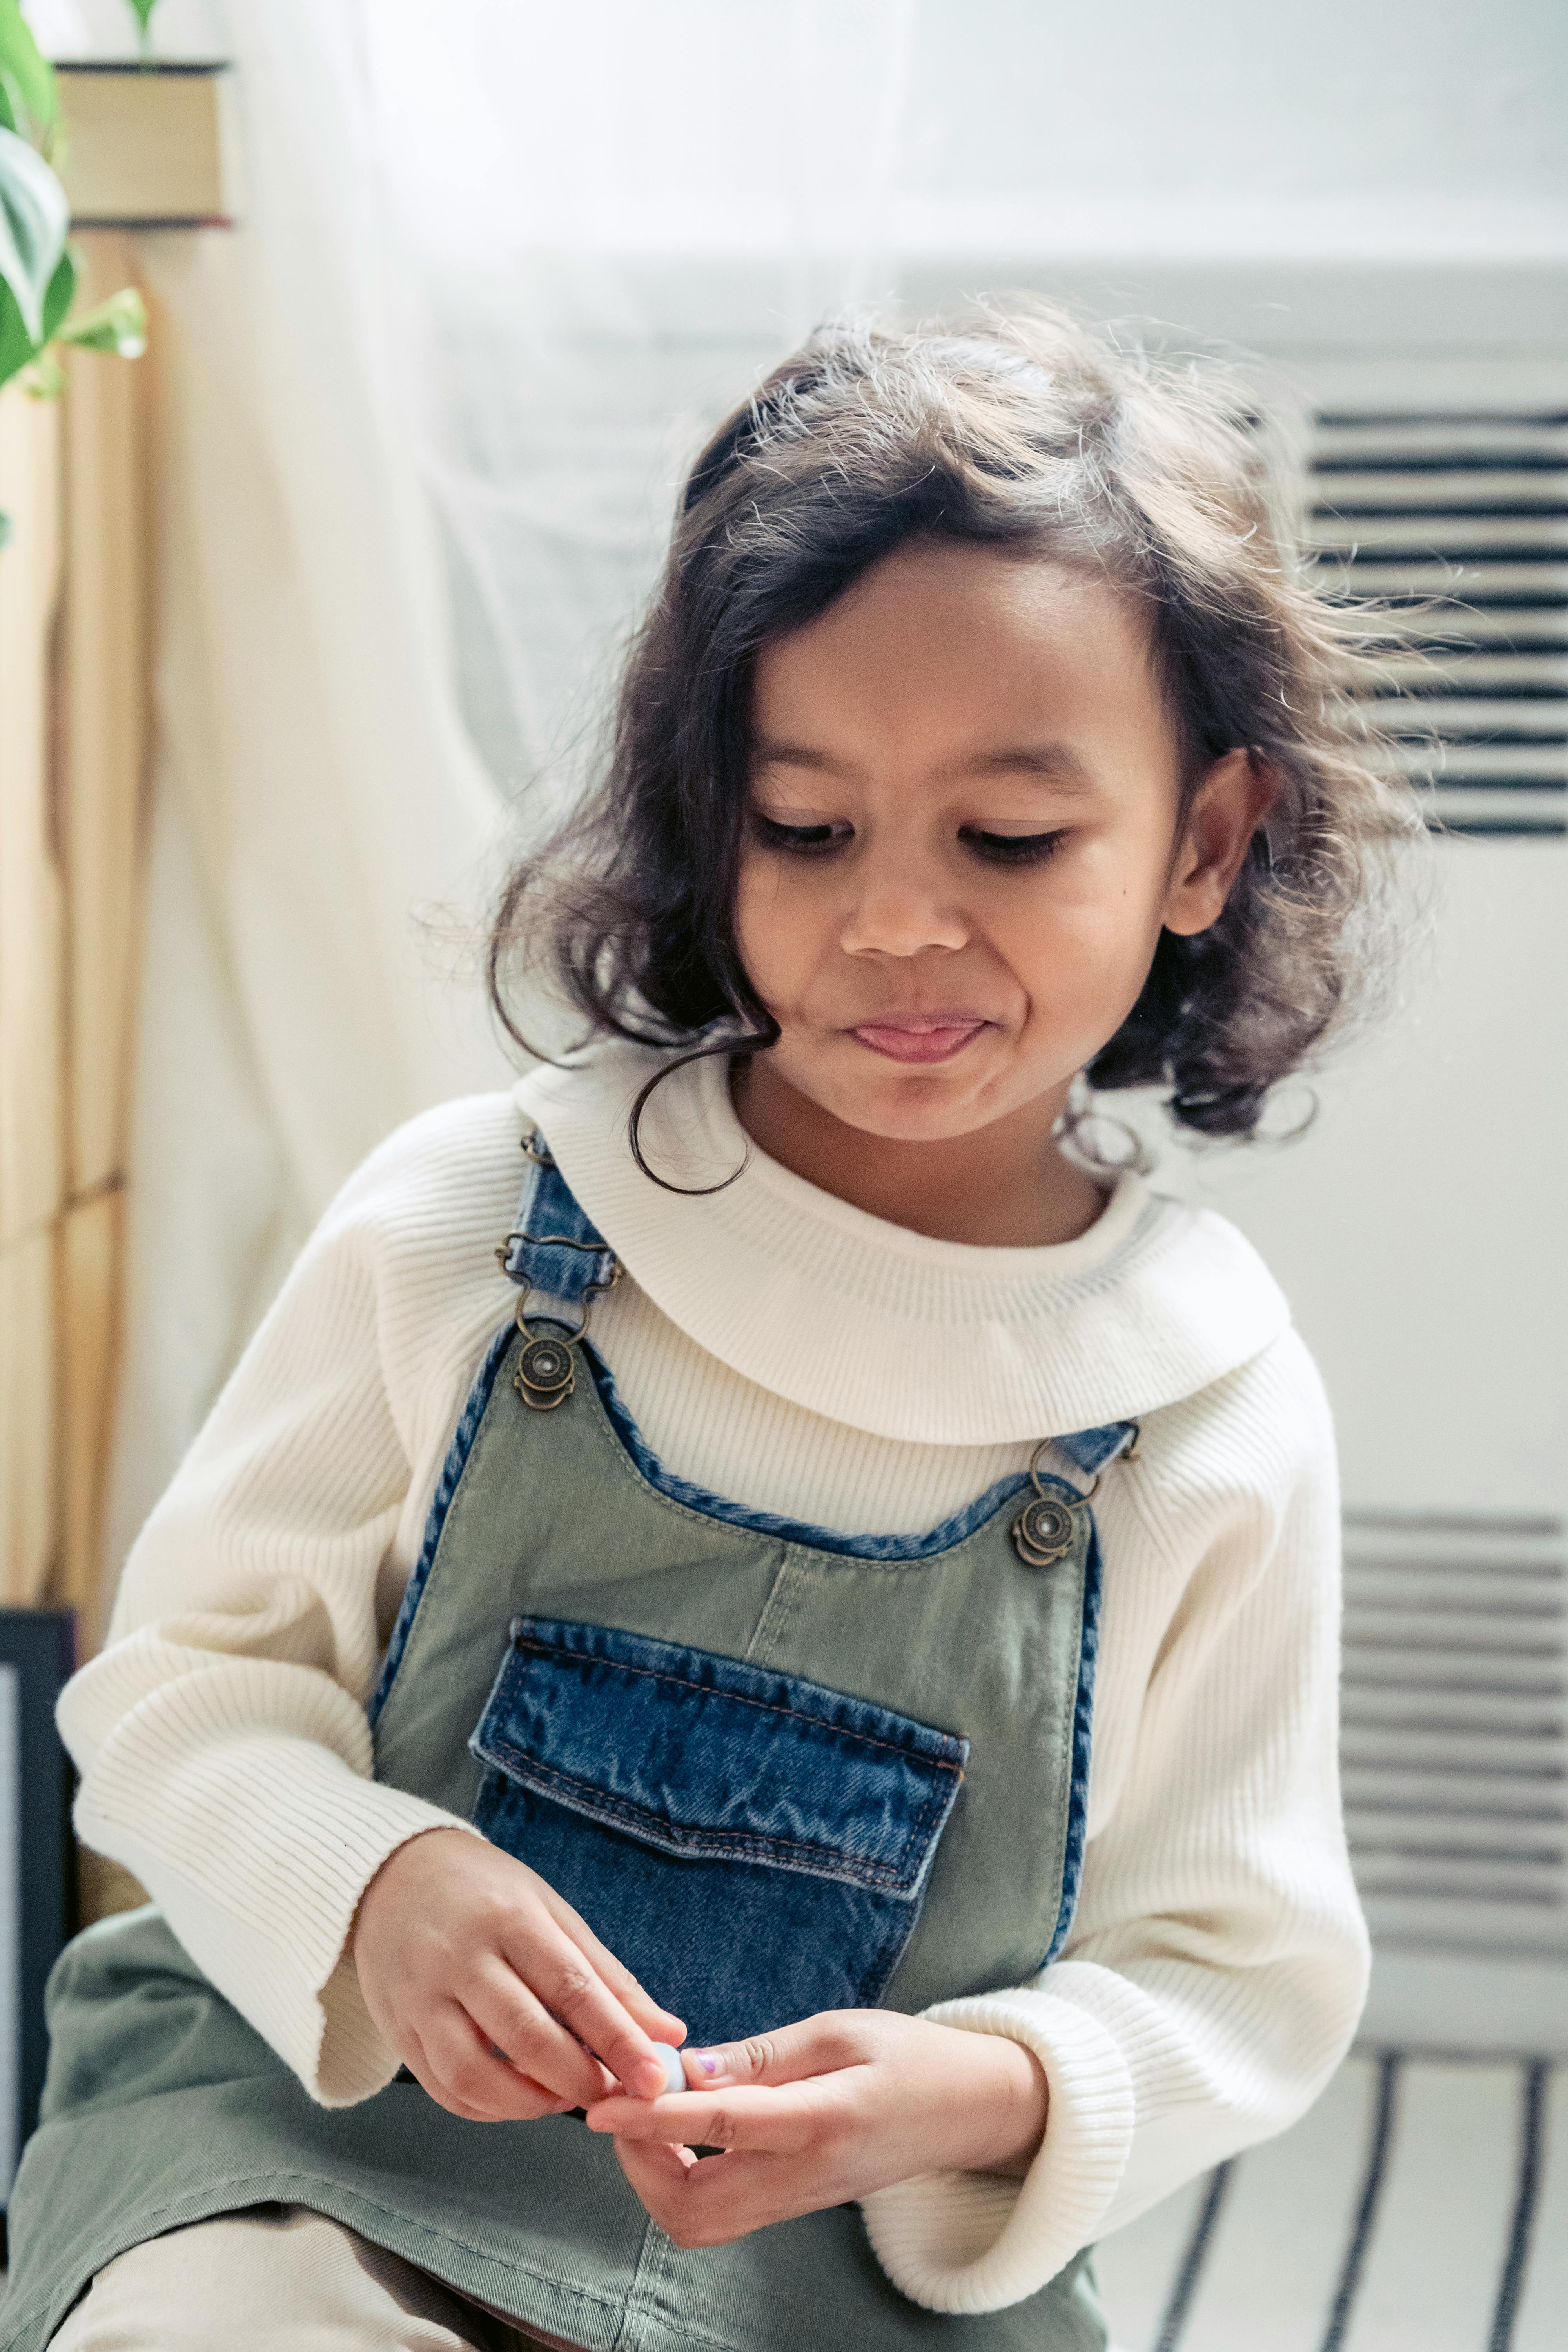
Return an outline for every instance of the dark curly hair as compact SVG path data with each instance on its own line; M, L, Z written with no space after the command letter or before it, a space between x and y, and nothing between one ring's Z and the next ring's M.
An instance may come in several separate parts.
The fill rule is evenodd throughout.
M684 484L665 575L628 655L603 782L544 849L513 871L499 907L488 956L491 999L506 1028L526 1047L507 1000L521 967L544 965L593 1029L692 1054L766 1050L779 1032L742 965L732 919L748 782L750 676L761 649L817 616L868 568L915 537L1009 548L1108 577L1144 605L1180 751L1185 807L1210 762L1240 747L1268 771L1277 793L1220 919L1203 934L1163 934L1137 1004L1084 1073L1091 1089L1161 1087L1174 1121L1208 1137L1252 1137L1274 1084L1300 1068L1342 1024L1378 959L1373 934L1387 847L1420 829L1412 795L1373 769L1357 672L1373 659L1329 594L1308 579L1276 521L1244 385L1226 370L1129 352L1042 304L987 305L961 325L900 330L874 322L826 327L773 373L713 436Z

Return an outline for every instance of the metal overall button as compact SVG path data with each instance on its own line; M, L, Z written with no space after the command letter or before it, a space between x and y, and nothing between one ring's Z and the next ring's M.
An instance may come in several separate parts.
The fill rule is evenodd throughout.
M1053 1496L1038 1496L1019 1513L1011 1529L1015 1549L1028 1566L1048 1566L1066 1556L1072 1547L1075 1532L1073 1513L1068 1506Z
M575 1363L573 1347L567 1340L543 1336L528 1338L521 1350L513 1383L519 1393L535 1410L550 1410L572 1393L575 1383Z
M1050 1567L1071 1552L1079 1533L1079 1516L1092 1502L1102 1483L1102 1471L1095 1471L1090 1487L1083 1494L1065 1490L1056 1481L1057 1490L1048 1494L1041 1483L1039 1470L1041 1456L1053 1441L1045 1438L1036 1445L1027 1472L1034 1492L1011 1524L1010 1533L1014 1547L1022 1561L1030 1568ZM1128 1464L1137 1458L1140 1432L1137 1423L1125 1423L1090 1435L1109 1435L1113 1442L1110 1449L1100 1449L1102 1465L1118 1460Z
M1043 1439L1036 1448L1027 1472L1034 1492L1012 1523L1010 1532L1015 1549L1026 1567L1047 1568L1065 1558L1072 1550L1078 1532L1078 1509L1089 1504L1099 1490L1101 1480L1098 1474L1088 1493L1069 1502L1058 1494L1046 1493L1039 1481L1039 1458L1051 1441Z

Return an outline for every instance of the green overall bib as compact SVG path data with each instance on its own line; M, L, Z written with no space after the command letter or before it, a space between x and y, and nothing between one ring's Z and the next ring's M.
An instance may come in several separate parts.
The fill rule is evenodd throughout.
M538 1140L506 1269L524 1288L516 1320L492 1343L453 1440L373 1708L377 1777L465 1816L551 1881L700 2043L764 2031L828 2008L883 2003L904 2011L1030 1979L1066 1939L1081 1874L1100 1566L1093 1519L1079 1488L1054 1477L1009 1478L925 1537L849 1538L747 1509L675 1478L650 1454L581 1328L616 1263ZM92 2274L121 2251L176 2226L273 2200L324 2212L496 2309L599 2352L884 2352L939 2340L990 2352L1098 2352L1107 2338L1083 2255L1027 2300L986 2315L943 2316L902 2297L879 2267L856 2207L826 2210L717 2248L681 2252L653 2224L621 2175L611 2143L571 2117L482 2126L450 2116L406 2074L354 2107L323 2110L186 1956L154 1906L89 1928L63 1955L50 1985L51 2059L40 2126L27 2147L10 2205L13 2271L0 2344L37 2352ZM1088 1476L1129 1447L1136 1431L1124 1423L1055 1441Z

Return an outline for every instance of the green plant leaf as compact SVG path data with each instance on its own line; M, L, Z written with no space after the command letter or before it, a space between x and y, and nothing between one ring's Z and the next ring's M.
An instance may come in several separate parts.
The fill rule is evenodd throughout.
M0 385L24 369L40 362L48 340L66 317L76 289L77 272L68 252L62 255L50 281L42 308L42 331L37 342L29 338L14 299L5 286L0 284Z
M58 98L53 68L42 56L20 9L19 0L0 0L0 99L8 120L3 125L19 134L29 124L40 137L54 126L58 113Z
M138 20L139 26L143 37L147 35L151 19L158 0L128 0L128 4Z
M14 297L4 281L0 281L0 387L6 383L29 362L37 347L27 333Z
M145 350L147 327L145 307L140 292L128 287L59 331L56 340L62 344L132 358L140 357Z
M70 252L68 248L61 255L46 292L42 309L40 344L46 344L64 327L77 289L77 268Z
M68 205L59 181L40 156L18 134L0 129L0 282L10 291L31 342L41 341L44 301L64 250L68 220Z
M7 165L20 147L33 172L59 187L48 167L16 136L0 131L0 383L5 383L43 354L41 350L65 320L75 295L75 262L61 246L33 312L24 314L15 277L36 290L36 255L37 251L37 224L23 196L11 203L17 181L7 181ZM29 260L14 269L26 236ZM54 226L45 220L45 255L54 235ZM24 236L16 232L16 218L24 222Z

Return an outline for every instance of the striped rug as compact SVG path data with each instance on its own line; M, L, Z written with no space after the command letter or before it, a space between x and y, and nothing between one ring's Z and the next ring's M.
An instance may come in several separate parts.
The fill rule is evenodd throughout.
M1568 2067L1539 2062L1463 2062L1385 2051L1352 2055L1312 2112L1294 2130L1223 2167L1101 2244L1096 2262L1116 2352L1568 2352Z

